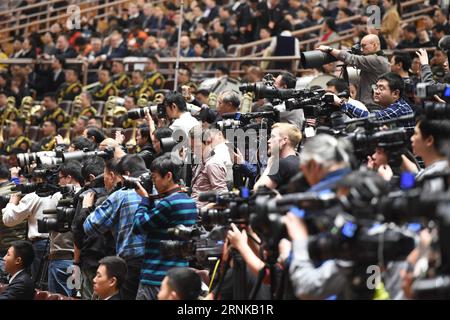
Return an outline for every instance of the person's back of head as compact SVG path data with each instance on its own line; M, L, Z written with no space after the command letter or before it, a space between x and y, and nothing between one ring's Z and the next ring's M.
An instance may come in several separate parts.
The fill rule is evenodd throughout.
M126 155L121 158L118 162L118 171L120 175L125 176L123 175L128 175L132 177L139 177L142 173L147 172L145 162L139 155L135 154L131 155Z
M336 164L341 164L345 167L350 167L351 161L352 147L350 143L342 139L338 139L330 135L324 134L320 134L315 136L307 141L304 146L300 158L301 165L306 164L310 161L313 160L324 168L328 168Z
M91 140L82 136L78 136L73 139L71 145L73 147L73 151L77 151L78 150L83 151L88 150L86 151L91 151L95 150L96 146L96 144Z
M296 78L292 73L288 72L282 72L281 75L282 84L287 86L286 87L289 89L295 89L296 83Z
M163 281L160 292L158 294L158 300L197 300L201 292L201 288L202 284L200 276L192 269L188 268L176 267L178 268L173 268L168 271L166 276Z
M59 168L59 174L66 179L69 179L71 185L72 184L77 183L82 185L84 181L83 177L82 176L82 166L79 161L73 160L69 160L71 161L64 162Z
M326 83L327 88L328 87L334 87L336 91L335 93L337 94L347 90L348 92L349 90L349 86L346 80L341 78L334 78L330 80Z
M81 172L84 181L87 182L93 180L94 178L99 176L103 174L105 165L104 159L98 156L94 156L87 159L83 162Z
M98 145L99 144L106 138L102 130L96 127L90 126L86 128L86 136L87 138L92 140L94 143Z
M187 111L187 107L186 102L184 98L181 93L175 92L170 92L165 96L164 100L163 105L167 107L174 105L178 108L180 112L184 112Z
M12 177L11 176L9 169L6 164L1 163L0 166L0 182L5 181L10 181L8 180Z

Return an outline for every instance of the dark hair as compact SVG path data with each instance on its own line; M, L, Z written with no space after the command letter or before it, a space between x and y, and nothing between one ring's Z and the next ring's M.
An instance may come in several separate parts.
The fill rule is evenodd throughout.
M105 167L107 170L116 174L119 174L118 161L119 160L114 159L110 159L108 160L104 160L105 164Z
M221 34L216 32L213 32L209 34L209 37L213 38L217 40L218 40L218 42L222 43L222 36Z
M400 98L403 94L404 86L404 82L400 75L399 75L395 73L389 72L378 77L377 81L382 80L386 80L388 83L389 87L391 91L398 90L399 90L400 96Z
M8 179L8 181L11 177L10 172L8 166L4 164L0 164L0 179Z
M337 29L335 21L333 18L326 18L324 21L324 22L328 27L330 29L333 31L337 31Z
M224 74L228 76L229 76L230 72L229 68L224 66L221 66L216 69L220 71Z
M403 29L403 31L404 31L416 34L417 32L417 30L415 26L411 24L406 25Z
M138 128L140 132L141 136L147 138L147 141L151 142L150 129L148 125L144 123L145 124L141 124Z
M156 139L161 143L161 139L171 137L173 133L172 129L171 129L167 127L163 127L155 129L154 133L153 133Z
M128 171L131 177L139 177L142 173L147 172L145 162L139 155L135 154L131 155L126 155L121 158L120 159L117 164L118 173L121 175L125 175Z
M32 245L29 241L17 240L19 241L14 241L11 245L14 249L14 254L16 258L20 257L22 261L22 266L25 270L26 269L31 265L34 259L35 255L34 250Z
M96 127L91 126L87 128L87 138L95 137L94 138L96 144L100 144L105 138L105 136L102 130Z
M288 89L294 89L296 85L296 78L292 73L288 72L283 72L282 74L281 72L282 79L281 79L284 85L286 85Z
M92 175L96 177L102 174L104 170L105 164L104 160L100 157L99 156L95 156L89 158L84 161L81 169L81 173L84 180L84 181L88 181L89 175Z
M51 99L52 101L57 102L56 94L53 92L46 92L43 96L43 98L46 98L47 97Z
M26 122L24 118L17 118L12 121L16 122L19 127L24 131L25 131L26 126Z
M432 29L433 30L438 33L442 33L443 31L445 34L446 30L445 27L441 24L437 24L433 26Z
M202 281L200 277L193 269L185 267L177 267L169 269L167 273L168 283L169 287L175 291L181 300L197 300L201 292Z
M164 100L163 105L168 106L172 104L175 104L181 112L187 111L187 108L185 100L181 93L175 92L171 92L166 95Z
M62 68L64 69L66 65L66 61L64 57L61 55L57 55L55 56L55 60L56 60L60 63Z
M412 63L411 58L411 56L407 53L397 51L393 53L395 64L403 63L402 64L402 69L406 71L408 71L410 68Z
M440 155L445 155L446 148L446 144L450 136L450 120L432 120L425 117L420 117L417 122L421 133L424 138L432 136L434 140L434 146L437 151Z
M349 90L349 86L346 80L341 78L333 78L326 83L327 86L333 86L335 87L337 92L339 93L345 91L345 90Z
M79 161L71 160L60 165L59 172L65 176L69 175L74 179L81 184L83 184L84 180L82 174L82 166Z
M341 11L345 13L347 17L348 16L349 17L354 15L353 11L348 8L341 8L343 9L338 9Z
M79 137L74 138L71 144L72 145L73 145L76 150L86 150L91 151L95 150L96 146L92 141L82 136L77 136Z
M150 167L151 172L158 172L161 176L165 176L169 171L170 173L171 171L173 180L176 184L179 181L180 177L180 166L172 160L172 157L170 153L166 153L162 155L153 160Z
M128 272L127 267L125 260L120 257L116 256L109 256L102 258L99 262L99 266L103 265L105 267L108 278L116 278L117 285L116 289L120 289L124 283Z
M288 20L284 19L279 23L278 28L278 29L283 31L285 30L292 31L293 29L292 25Z

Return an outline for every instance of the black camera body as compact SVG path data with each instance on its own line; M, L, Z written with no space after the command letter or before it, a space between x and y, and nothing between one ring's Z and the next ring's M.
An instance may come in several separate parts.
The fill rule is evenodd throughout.
M127 112L127 115L129 119L137 120L138 119L145 118L145 114L148 110L151 116L157 117L159 119L165 118L167 117L164 104L158 104L156 105L152 105L141 108L136 108L132 109Z
M221 257L223 248L224 240L226 237L227 227L217 227L209 232L196 226L186 227L182 225L179 225L168 229L168 233L171 237L180 239L182 240L168 240L162 241L160 245L161 255L166 258L184 259L189 261L200 267L208 267L213 265Z
M124 176L123 179L124 179L123 186L128 189L135 189L137 186L137 182L138 182L142 185L144 189L150 192L152 191L153 187L153 182L152 177L150 172L146 172L137 177L132 177Z
M41 219L37 219L38 227L38 232L43 233L48 233L52 231L63 233L70 231L72 223L75 213L76 209L74 206L74 201L75 191L73 186L62 186L59 190L63 196L59 201L55 209L45 210L43 212L45 216Z

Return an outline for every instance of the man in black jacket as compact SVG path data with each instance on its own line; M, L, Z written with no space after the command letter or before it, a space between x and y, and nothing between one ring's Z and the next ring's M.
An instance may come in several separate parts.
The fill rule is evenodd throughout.
M5 271L11 276L9 283L4 292L0 293L0 300L32 300L34 297L34 285L32 280L27 271L34 259L34 252L31 243L27 241L20 240L13 243L4 257L5 265Z

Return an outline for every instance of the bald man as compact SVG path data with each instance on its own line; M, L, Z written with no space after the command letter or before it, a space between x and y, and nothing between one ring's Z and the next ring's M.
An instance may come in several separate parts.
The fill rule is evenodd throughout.
M381 50L379 36L372 34L370 34L362 38L361 43L362 55L356 55L344 50L335 49L331 47L322 45L317 48L317 49L330 54L337 58L339 60L345 62L348 66L353 66L360 70L360 80L358 84L358 90L356 99L362 102L371 110L377 107L372 98L372 91L371 86L376 83L378 77L390 71L390 64L387 58L383 54Z

